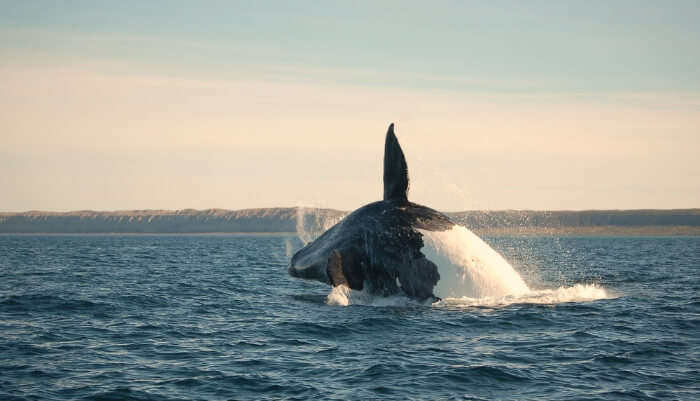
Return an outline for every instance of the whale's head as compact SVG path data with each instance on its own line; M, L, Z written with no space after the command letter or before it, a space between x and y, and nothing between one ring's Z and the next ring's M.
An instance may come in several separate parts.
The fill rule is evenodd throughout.
M299 278L312 279L332 284L327 272L328 258L333 249L338 247L342 241L337 239L329 242L328 237L333 237L332 233L337 230L336 225L327 231L314 241L307 244L293 255L288 267L288 271L291 276Z
M392 227L385 230L381 228L381 209L387 206L384 201L380 201L364 206L347 216L316 239L306 245L294 254L288 267L289 274L294 277L320 281L334 286L345 285L353 289L361 290L363 286L371 266L376 264L376 254L375 249L378 245L378 236L380 232L387 233L397 228Z

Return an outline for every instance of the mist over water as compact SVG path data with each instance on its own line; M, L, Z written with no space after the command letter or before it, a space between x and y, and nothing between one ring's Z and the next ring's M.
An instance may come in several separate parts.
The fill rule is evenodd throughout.
M304 245L310 243L342 219L342 215L336 216L325 213L320 209L313 207L296 206L296 234L299 241ZM284 240L287 258L291 258L296 250L294 242L290 237Z
M315 239L341 220L343 216L330 216L319 209L300 206L296 208L297 213L296 218L296 234L303 244L307 244Z

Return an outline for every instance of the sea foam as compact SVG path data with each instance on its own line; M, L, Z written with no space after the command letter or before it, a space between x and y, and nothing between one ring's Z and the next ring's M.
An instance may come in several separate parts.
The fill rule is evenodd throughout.
M586 302L610 297L605 289L595 284L577 284L572 286L547 289L531 289L509 262L478 236L463 226L456 225L452 229L440 232L420 230L423 235L424 246L421 250L426 257L437 264L440 278L433 293L442 299L432 305L438 307L442 306L463 307L486 306L496 307L517 304L554 304L568 302ZM381 297L372 295L365 291L355 291L343 285L332 288L327 298L327 304L344 306L352 305L389 306L419 305L419 303L404 296Z

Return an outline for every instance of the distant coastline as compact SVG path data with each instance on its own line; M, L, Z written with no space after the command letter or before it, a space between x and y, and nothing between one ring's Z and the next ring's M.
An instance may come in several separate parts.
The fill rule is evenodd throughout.
M212 209L101 211L50 212L36 211L12 213L0 212L0 233L7 234L227 234L233 233L288 234L303 230L309 232L321 231L345 216L348 212L330 209L282 207L238 210ZM648 209L642 210L535 211L527 210L488 211L468 211L445 213L454 220L481 235L492 236L665 236L675 235L700 236L700 209L684 209L664 210Z

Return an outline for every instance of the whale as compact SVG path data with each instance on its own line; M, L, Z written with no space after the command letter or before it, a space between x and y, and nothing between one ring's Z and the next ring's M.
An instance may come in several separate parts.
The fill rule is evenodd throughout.
M444 231L452 229L456 224L443 214L428 207L408 201L409 179L406 160L391 123L388 128L385 139L383 171L383 199L363 206L349 214L314 240L293 254L288 267L288 272L292 277L320 281L334 287L344 285L352 289L380 296L404 295L419 300L440 300L432 293L440 278L437 265L422 252L424 232Z

